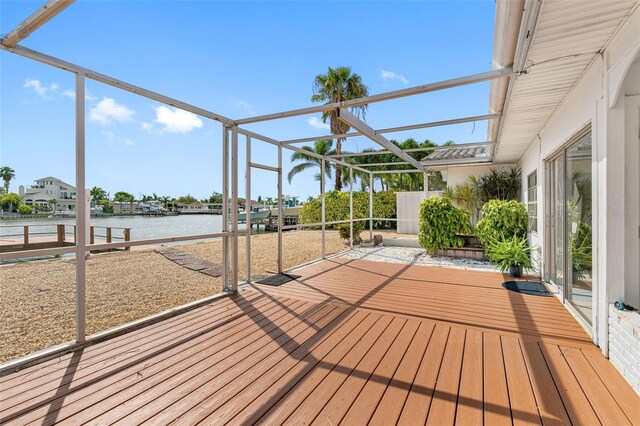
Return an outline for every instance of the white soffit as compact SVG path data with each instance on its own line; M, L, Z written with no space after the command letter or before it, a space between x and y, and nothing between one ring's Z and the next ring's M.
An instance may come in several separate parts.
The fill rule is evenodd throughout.
M542 4L535 33L525 64L528 74L518 76L514 83L506 112L503 118L503 125L495 155L496 162L515 162L519 160L538 133L596 56L606 45L636 4L637 0L580 1L544 0Z

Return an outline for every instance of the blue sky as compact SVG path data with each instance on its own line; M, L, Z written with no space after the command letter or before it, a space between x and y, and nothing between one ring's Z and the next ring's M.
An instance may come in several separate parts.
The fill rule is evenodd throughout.
M330 67L349 66L364 79L372 94L490 70L495 1L441 2L343 2L93 1L80 0L24 41L23 45L233 118L238 118L309 106L314 76ZM114 192L122 190L136 194L193 195L201 199L221 189L221 124L178 111L154 101L87 80L87 184ZM74 184L74 75L3 51L0 56L0 164L14 167L17 176L12 188L52 175ZM489 83L485 83L371 105L365 120L378 129L487 113ZM466 142L486 140L486 123L481 122L391 134L388 138ZM326 134L318 115L254 124L246 127L277 139L291 139ZM43 2L1 0L0 5L0 33L8 32ZM285 177L284 193L306 197L320 192L311 170L288 184ZM276 176L257 170L252 181L252 197L276 195ZM276 148L263 143L252 144L253 160L276 166ZM348 140L344 149L353 151L374 145L362 137ZM244 142L241 138L240 175L243 183ZM290 151L284 151L284 169L288 173Z

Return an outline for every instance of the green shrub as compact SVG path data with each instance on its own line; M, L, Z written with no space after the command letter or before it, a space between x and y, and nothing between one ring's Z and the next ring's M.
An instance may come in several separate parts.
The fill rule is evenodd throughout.
M482 219L477 223L475 233L478 238L484 247L488 258L493 261L491 242L498 241L504 236L508 240L515 236L520 237L526 237L527 229L527 211L524 203L513 200L509 201L497 200L489 200L482 208Z
M484 201L495 199L504 200L516 200L519 198L521 186L521 170L516 167L512 167L508 170L499 170L495 168L491 168L489 173L478 178L473 178L469 181L477 187L480 195Z
M112 204L107 201L99 203L103 206L103 213L107 214L111 213L112 215L114 212L114 208Z
M365 221L353 222L353 242L358 245L361 241L360 234L364 231L365 225ZM341 224L337 226L338 231L341 238L348 241L350 234L350 226L349 222L344 224Z
M33 214L33 208L30 206L22 204L23 205L19 205L18 210L19 213L25 215L29 214Z
M439 249L443 249L451 247L461 247L464 243L464 238L457 236L457 234L464 234L472 232L469 222L469 215L462 210L454 206L450 199L445 197L431 197L425 199L420 203L419 220L419 232L418 234L419 242L427 251L432 252Z
M526 237L514 235L508 239L502 234L500 239L491 240L488 245L492 254L492 261L494 261L502 272L508 271L510 267L515 266L526 269L531 269L533 265L531 257L531 249L528 244Z
M325 220L329 222L349 219L350 201L348 192L333 191L325 193ZM385 218L396 218L396 206L395 193L391 191L381 191L373 194L373 203L374 217ZM319 196L307 202L302 207L300 213L300 223L320 223L322 219L322 198ZM369 192L353 192L353 215L354 219L369 218ZM380 224L374 222L374 226L379 226Z

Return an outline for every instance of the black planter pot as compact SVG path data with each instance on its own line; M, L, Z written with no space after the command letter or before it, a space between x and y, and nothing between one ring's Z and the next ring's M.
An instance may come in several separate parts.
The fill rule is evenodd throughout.
M509 273L511 277L520 277L522 276L522 272L520 266L511 266L509 269Z

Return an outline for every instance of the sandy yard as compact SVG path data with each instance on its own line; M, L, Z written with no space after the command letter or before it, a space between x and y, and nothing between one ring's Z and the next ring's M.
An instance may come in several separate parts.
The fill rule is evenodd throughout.
M94 255L90 256L87 262L86 306L87 310L87 333L91 334L147 316L169 308L221 292L221 278L214 278L182 267L150 249ZM0 325L0 363L5 361L72 340L75 334L75 259L64 258L0 265L0 313L3 319ZM321 231L298 231L283 233L283 268L289 268L321 257ZM252 257L252 277L264 276L277 268L277 234L259 234L251 237ZM206 260L221 264L221 240L185 244L174 247ZM336 231L326 231L326 254L336 253L347 248L346 243L340 239ZM245 238L239 237L239 279L246 277ZM362 236L368 238L366 231Z

